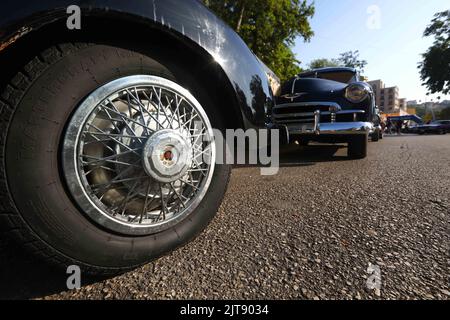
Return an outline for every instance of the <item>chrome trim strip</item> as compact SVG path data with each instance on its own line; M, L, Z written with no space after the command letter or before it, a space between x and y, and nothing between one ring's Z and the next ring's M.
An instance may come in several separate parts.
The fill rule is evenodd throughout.
M320 134L320 120L321 114L320 110L318 110L314 112L314 128L313 130L316 135Z
M322 135L345 135L368 134L373 128L373 124L369 122L344 122L340 123L320 123L317 131L314 125L310 130L305 126L301 127L297 126L288 126L290 134L303 135L309 135L313 134Z
M335 123L336 121L336 116L337 116L336 112L331 112L331 123Z
M278 114L273 114L274 119L282 119L294 117L308 117L308 116L312 117L314 116L314 112L302 112L298 113ZM355 114L364 114L367 112L363 110L344 110L335 113L336 115ZM333 113L331 112L327 111L325 112L321 112L321 115L330 115Z
M367 112L364 110L344 110L336 113L337 115L342 114L364 114Z
M308 123L313 124L314 120L314 113L311 117L300 119L292 119L282 120L275 122L278 124L285 124L292 123L290 124L301 123Z
M314 116L314 112L299 112L301 113L297 113L279 114L275 114L272 116L276 119L284 119L296 117L312 117Z
M295 77L295 78L292 85L291 92L292 96L295 92L295 85L298 79L298 77Z
M338 103L332 102L325 102L321 101L323 102L307 102L289 103L275 106L273 110L286 108L291 107L313 106L327 106L336 108L336 110L340 110L342 109L340 105Z

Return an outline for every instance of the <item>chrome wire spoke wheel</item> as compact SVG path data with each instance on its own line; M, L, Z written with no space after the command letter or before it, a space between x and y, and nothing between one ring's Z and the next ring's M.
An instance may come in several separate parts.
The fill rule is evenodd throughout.
M106 229L128 235L149 235L169 229L189 216L198 206L204 197L212 180L216 155L212 127L205 111L197 100L186 90L174 82L154 76L131 76L116 80L100 88L87 97L75 112L68 124L63 146L63 174L73 198L80 208L98 224Z

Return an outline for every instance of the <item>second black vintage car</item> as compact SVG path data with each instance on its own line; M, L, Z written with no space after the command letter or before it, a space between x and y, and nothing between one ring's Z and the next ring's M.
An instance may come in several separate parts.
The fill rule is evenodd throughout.
M363 158L367 156L368 134L379 136L379 119L377 115L373 90L367 83L361 82L358 72L351 68L323 68L299 74L283 85L275 107L273 111L273 119L275 123L287 126L291 137L298 138L300 143L305 144L311 141L326 142L346 142L349 146L349 156L356 158Z

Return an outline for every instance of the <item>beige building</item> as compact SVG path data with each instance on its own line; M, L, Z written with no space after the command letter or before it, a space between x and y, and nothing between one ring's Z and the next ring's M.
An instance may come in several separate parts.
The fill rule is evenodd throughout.
M381 111L387 114L397 114L395 113L403 114L407 114L407 100L399 98L399 89L397 86L391 87L386 87L382 80L376 80L367 82L372 86L375 94L376 103L379 107Z
M399 107L401 111L407 112L408 108L407 102L406 98L403 98L399 99Z

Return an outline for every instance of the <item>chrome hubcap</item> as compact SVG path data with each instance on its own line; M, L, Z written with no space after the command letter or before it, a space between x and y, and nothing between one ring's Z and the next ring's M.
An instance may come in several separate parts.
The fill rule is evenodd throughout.
M131 76L114 81L100 88L90 95L78 108L69 122L63 145L63 174L73 198L79 207L98 224L110 230L128 235L148 235L166 230L188 217L198 206L205 196L213 176L216 153L211 125L205 111L196 99L186 90L175 83L162 78L150 76Z
M192 163L192 149L191 142L178 132L177 131L171 129L159 131L150 137L144 147L143 158L144 168L147 174L154 178L157 182L169 183L174 182L185 176Z

